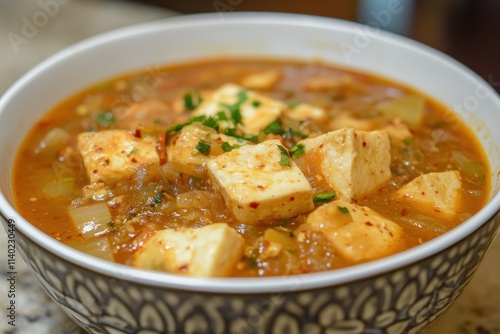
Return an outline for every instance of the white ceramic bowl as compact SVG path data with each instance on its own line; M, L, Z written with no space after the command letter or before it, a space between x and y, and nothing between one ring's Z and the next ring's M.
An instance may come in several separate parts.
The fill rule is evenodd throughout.
M466 285L493 238L500 222L494 218L500 207L500 132L494 128L500 123L500 99L487 83L462 65L439 52L407 39L353 23L331 19L291 14L251 13L226 13L222 15L210 14L178 17L119 30L84 41L59 52L30 71L11 87L0 100L0 207L5 227L15 221L15 236L20 253L49 295L81 326L92 333L177 333L181 332L220 333L319 333L329 329L341 333L386 332L391 333L418 333L438 318L456 298ZM194 59L218 56L254 56L317 59L381 75L412 86L452 107L472 128L484 146L491 164L492 188L489 203L478 213L455 229L418 247L383 259L335 271L285 277L207 279L148 272L96 259L70 248L39 231L17 213L13 205L11 179L14 156L22 140L37 119L58 102L98 81L130 71Z

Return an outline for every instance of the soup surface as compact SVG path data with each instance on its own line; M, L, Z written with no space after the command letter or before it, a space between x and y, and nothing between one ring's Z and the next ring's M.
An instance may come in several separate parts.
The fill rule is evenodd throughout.
M316 62L309 63L285 60L239 59L218 59L166 67L154 67L96 84L59 104L36 123L19 150L13 175L16 206L23 216L44 232L65 243L95 256L141 268L197 276L261 276L294 274L331 270L383 257L423 243L453 228L475 213L486 203L489 186L489 167L482 149L471 131L444 106L412 89L377 77Z

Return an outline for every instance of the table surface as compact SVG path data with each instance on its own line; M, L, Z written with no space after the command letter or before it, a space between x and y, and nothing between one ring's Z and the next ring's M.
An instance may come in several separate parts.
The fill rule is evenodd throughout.
M0 78L0 95L4 92L12 83L28 70L42 60L66 46L90 36L112 29L133 24L167 17L177 14L172 11L124 1L102 0L85 0L59 1L57 11L25 44L20 44L16 51L6 36L11 32L21 35L21 30L25 20L30 18L42 9L39 0L6 0L0 2ZM452 333L463 334L489 334L500 333L500 267L495 255L500 253L500 237L497 237L483 262L467 288L451 308L427 333L432 334ZM34 277L19 260L17 266L17 312L16 327L9 326L4 321L0 322L0 332L8 334L64 334L83 333L44 293ZM8 305L6 273L6 261L1 261L0 266L0 309ZM0 249L6 249L6 234L0 231Z

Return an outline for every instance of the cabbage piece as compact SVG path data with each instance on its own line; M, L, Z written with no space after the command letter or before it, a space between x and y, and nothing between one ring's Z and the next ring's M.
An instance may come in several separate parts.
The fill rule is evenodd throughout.
M69 214L76 226L82 235L84 239L87 239L101 235L109 231L109 227L113 225L111 214L106 203L99 203L88 206L75 208L69 211Z
M399 118L409 125L414 127L420 125L423 119L425 107L425 100L423 97L412 95L407 95L400 97L381 104L377 107L378 110L383 116L391 118Z

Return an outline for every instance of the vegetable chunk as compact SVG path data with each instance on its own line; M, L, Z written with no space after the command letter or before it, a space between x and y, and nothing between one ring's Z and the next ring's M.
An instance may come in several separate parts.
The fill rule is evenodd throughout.
M223 194L226 203L240 223L257 224L270 219L285 219L313 209L312 194L312 189L309 183L301 171L291 159L279 140L274 139L255 145L248 145L211 159L207 164L209 176L213 183Z
M313 138L300 141L299 144L304 145L305 159L307 159L307 153L315 150L321 157L321 172L327 181L337 193L338 198L349 201L367 194L377 189L389 180L391 176L390 165L391 159L389 138L386 132L382 131L363 132L349 128L345 128Z
M269 98L255 92L234 84L225 84L214 92L212 95L201 103L194 112L194 115L216 116L222 110L228 119L238 123L238 119L234 118L241 118L241 127L243 132L250 134L257 135L268 125L275 120L280 117L287 107L283 102ZM258 103L253 102L258 101Z
M228 276L231 270L242 257L244 240L234 229L223 223L216 223L199 228L183 228L178 230L170 229L158 231L133 255L133 266L151 270L159 270L168 272L195 276L212 277Z
M98 132L85 132L78 135L78 149L83 158L86 171L91 183L103 182L107 184L111 184L123 179L130 177L134 174L134 167L144 164L159 164L159 158L154 139L150 138L137 138L132 133L125 130L107 130Z
M460 207L461 187L461 177L459 172L455 170L453 171L437 172L421 175L398 190L397 194L403 199L420 211L424 213L436 215L454 215Z
M399 250L402 245L402 229L399 225L384 217L367 207L349 203L341 200L337 200L321 206L311 213L307 218L306 223L314 230L323 233L330 241L335 250L342 256L348 260L356 262L374 260L393 253Z

